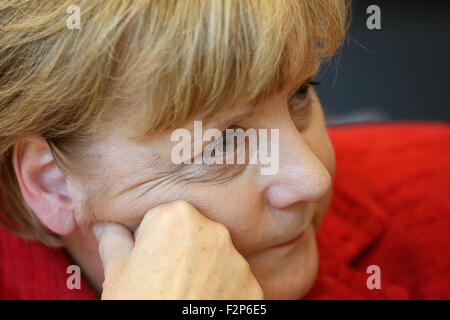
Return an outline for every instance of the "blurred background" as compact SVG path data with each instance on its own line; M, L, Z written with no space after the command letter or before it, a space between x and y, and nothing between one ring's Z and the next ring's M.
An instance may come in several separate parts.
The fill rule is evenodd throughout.
M400 120L427 120L450 121L450 44L450 1L406 1L400 0L392 1L377 1L355 0L353 6L353 15L347 39L341 51L328 63L324 65L317 78L323 85L316 88L321 100L329 124L336 124L369 121ZM366 13L367 7L374 4L381 8L381 30L369 30L365 24L370 14Z

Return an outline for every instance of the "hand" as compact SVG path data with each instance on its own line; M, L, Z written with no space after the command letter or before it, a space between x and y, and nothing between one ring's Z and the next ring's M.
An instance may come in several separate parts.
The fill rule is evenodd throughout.
M135 240L128 229L116 223L105 223L96 233L99 240L99 250L103 263L105 275L103 286L102 299L263 299L263 293L251 271L247 262L234 247L226 227L207 218L186 201L176 201L153 208L144 217L135 234Z

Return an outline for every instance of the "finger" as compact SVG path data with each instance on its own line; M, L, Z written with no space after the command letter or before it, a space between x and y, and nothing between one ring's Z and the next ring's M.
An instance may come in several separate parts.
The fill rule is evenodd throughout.
M114 263L120 261L129 255L134 246L133 236L127 228L117 223L108 223L97 224L94 228L94 232L99 242L99 252L103 265L106 274Z
M142 233L147 234L151 234L154 229L157 225L161 226L165 222L172 223L176 223L176 221L181 221L185 219L199 218L203 220L211 221L203 215L191 204L186 201L182 200L174 200L176 201L167 202L159 205L153 208L146 213L134 233L134 238L137 244L139 241L139 235Z

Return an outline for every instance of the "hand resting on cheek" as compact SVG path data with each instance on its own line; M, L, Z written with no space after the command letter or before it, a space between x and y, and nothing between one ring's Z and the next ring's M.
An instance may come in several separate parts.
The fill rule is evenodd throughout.
M132 233L122 225L114 223L102 223L94 226L94 232L99 242L99 250L105 273L105 279L103 286L102 299L263 299L263 292L251 271L248 263L234 247L227 228L223 225L208 219L186 201L174 201L154 208L145 215L133 237Z

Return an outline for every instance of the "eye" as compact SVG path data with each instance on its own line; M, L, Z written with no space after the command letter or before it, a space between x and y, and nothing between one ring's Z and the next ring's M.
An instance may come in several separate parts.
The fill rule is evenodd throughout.
M300 101L304 100L306 98L309 91L309 86L305 84L303 84L296 92L294 96L294 98Z
M307 102L309 95L309 90L311 86L316 86L321 85L321 83L313 80L312 79L308 79L298 88L294 94L291 99L291 103L296 104L301 104L305 103L305 100Z
M256 130L252 129L244 130L243 128L236 126L231 126L224 130L219 138L203 150L203 159L206 164L224 164L228 165L247 164L250 159L250 151L254 152L254 148L249 147L251 143L253 147L257 137Z
M215 158L215 153L216 147L221 152L224 158L226 158L227 154L231 152L233 149L233 156L237 146L236 147L235 135L233 134L227 134L227 130L234 130L238 128L237 126L233 126L229 127L223 131L221 137L218 139L211 145L206 149L211 149L210 155Z

